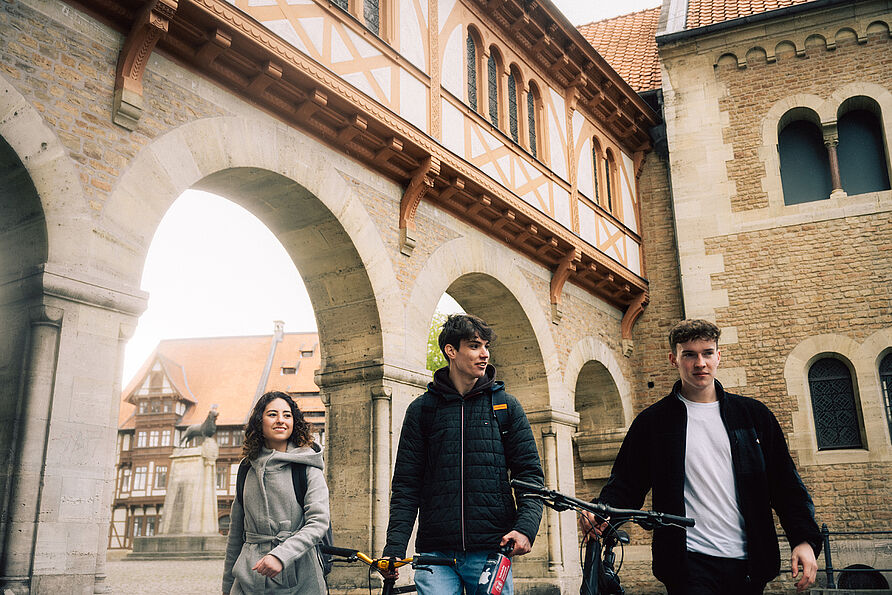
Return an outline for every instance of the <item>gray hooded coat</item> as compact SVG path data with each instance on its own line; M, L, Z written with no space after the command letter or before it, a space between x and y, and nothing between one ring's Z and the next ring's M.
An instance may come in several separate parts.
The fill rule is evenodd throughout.
M295 447L290 445L287 452L272 451L264 447L252 463L246 477L243 495L243 503L233 502L223 577L223 592L233 595L280 594L320 595L326 592L325 581L315 547L322 539L330 523L329 494L322 470L323 466L322 455L309 447ZM306 464L307 488L303 510L299 510L292 480L292 463ZM284 570L270 579L250 569L266 554L271 554L283 562Z

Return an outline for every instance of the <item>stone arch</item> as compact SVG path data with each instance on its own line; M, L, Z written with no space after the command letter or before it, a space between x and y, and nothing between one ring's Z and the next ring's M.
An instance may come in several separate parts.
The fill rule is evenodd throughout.
M759 64L766 64L768 61L768 55L765 49L759 46L755 46L746 52L746 62L748 66Z
M217 193L243 206L265 223L284 245L304 278L317 318L323 352L323 370L384 358L382 327L399 328L399 313L393 308L380 308L381 303L399 299L391 264L377 228L357 196L357 180L369 176L358 166L351 169L349 162L296 131L285 126L238 117L220 117L196 121L169 132L144 148L121 178L105 208L90 250L95 262L137 285L152 236L164 213L185 189L196 188ZM359 341L343 326L349 321L375 337L374 342ZM381 193L397 193L398 188L386 188L375 178L371 181ZM379 311L391 313L387 321L379 320ZM343 164L345 171L337 170L331 163Z
M809 337L800 342L790 353L785 361L784 374L788 396L796 405L792 414L793 430L789 437L790 450L796 452L801 465L849 464L892 460L892 450L882 438L885 434L881 400L875 364L878 351L877 346L885 341L892 341L892 330L884 330L875 334L862 346L849 337L833 334L826 334ZM856 400L861 414L865 437L865 449L818 451L815 435L815 426L808 380L808 371L812 363L824 356L836 357L845 361L852 371Z
M568 392L574 400L574 407L579 417L579 424L573 437L574 467L576 475L576 493L581 498L595 498L607 477L632 417L631 388L622 372L615 354L607 345L593 337L585 337L574 346L567 361L564 374Z
M722 68L738 68L738 59L735 54L730 52L726 52L718 57L715 63L715 67Z
M447 291L467 311L480 316L492 325L498 336L493 351L493 363L497 366L499 377L506 381L507 389L520 399L528 413L533 410L554 409L570 412L572 407L563 390L556 348L550 330L551 323L542 308L541 301L525 279L524 273L518 266L515 257L504 248L487 240L464 237L449 241L434 251L419 273L408 301L406 359L412 367L423 368L429 326L440 297ZM512 355L506 355L509 343Z

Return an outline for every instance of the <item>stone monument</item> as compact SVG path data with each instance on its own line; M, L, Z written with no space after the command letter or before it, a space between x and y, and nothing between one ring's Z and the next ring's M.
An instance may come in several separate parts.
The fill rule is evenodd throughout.
M180 444L184 444L194 437L200 443L196 446L175 448L172 455L168 482L158 534L153 536L135 537L129 559L203 559L222 558L225 554L226 538L219 534L217 515L216 474L216 461L219 450L214 435L216 431L215 419L218 413L214 404L203 423L189 426L184 433Z

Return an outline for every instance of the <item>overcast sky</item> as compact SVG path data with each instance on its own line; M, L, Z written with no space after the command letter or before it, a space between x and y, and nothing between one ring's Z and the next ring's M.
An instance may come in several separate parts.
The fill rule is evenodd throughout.
M262 223L240 207L222 198L196 191L188 191L175 202L162 221L151 244L144 271L141 287L150 294L148 308L141 318L135 334L127 346L123 381L125 386L161 339L171 338L272 334L274 320L284 320L286 332L315 331L316 327L310 302L298 273L284 249ZM659 5L659 0L552 0L574 26ZM457 304L448 300L440 305L447 311L456 310Z

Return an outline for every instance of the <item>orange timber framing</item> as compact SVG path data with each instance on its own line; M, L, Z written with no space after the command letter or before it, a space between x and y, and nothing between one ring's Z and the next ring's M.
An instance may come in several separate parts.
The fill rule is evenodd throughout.
M622 327L624 338L631 338L631 327L648 302L647 281L622 266L491 179L459 157L272 33L260 24L224 0L66 0L127 35L116 72L116 91L142 92L141 80L149 56L156 49L194 72L213 81L292 126L306 132L407 188L396 223L403 231L414 228L414 211L424 198L553 271L550 300L557 305L567 280L626 312ZM533 4L520 0L469 0L492 17L517 44L530 52L551 77L569 90L572 104L609 128L635 157L637 178L650 143L648 129L658 121L651 110L547 0ZM383 41L375 40L386 54L394 53ZM626 230L639 244L642 238Z

